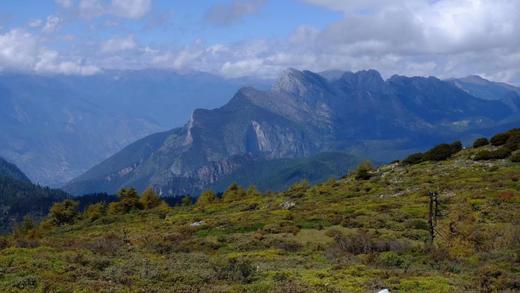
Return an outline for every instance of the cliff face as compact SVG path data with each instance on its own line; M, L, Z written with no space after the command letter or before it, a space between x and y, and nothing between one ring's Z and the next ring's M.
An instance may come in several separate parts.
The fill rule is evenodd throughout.
M482 132L483 125L500 127L502 119L516 115L514 111L502 102L485 100L473 96L450 83L434 78L412 78L395 76L385 82L378 72L373 70L344 74L339 78L330 81L315 73L290 69L284 72L270 91L261 91L251 88L243 88L223 107L212 110L196 110L184 127L149 137L137 142L68 184L64 189L77 194L96 191L114 192L124 186L135 186L141 189L153 185L165 195L197 193L209 186L218 185L220 179L232 177L243 167L267 160L304 158L328 151L353 152L377 159L396 159L402 151L428 147L437 142L466 134L470 136Z

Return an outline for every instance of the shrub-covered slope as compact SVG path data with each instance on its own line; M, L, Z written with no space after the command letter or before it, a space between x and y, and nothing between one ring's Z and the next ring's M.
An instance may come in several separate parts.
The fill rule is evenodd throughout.
M45 223L34 228L29 225L0 241L0 291L62 291L107 292L111 291L150 292L371 292L386 288L393 292L516 292L520 288L520 164L508 159L475 161L476 154L484 150L493 151L497 146L485 145L451 153L445 161L424 160L411 164L394 163L371 171L368 163L352 174L314 186L304 183L295 184L285 192L260 194L252 188L245 190L233 185L220 198L209 192L202 195L197 203L170 208L156 200L150 190L140 198L131 190L123 190L121 200L108 206L96 205L81 214L75 212L73 203L63 204L55 208ZM433 244L430 236L428 192L437 192L439 200Z

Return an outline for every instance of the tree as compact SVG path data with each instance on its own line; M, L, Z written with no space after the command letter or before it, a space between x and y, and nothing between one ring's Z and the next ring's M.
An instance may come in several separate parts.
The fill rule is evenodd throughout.
M116 202L110 203L108 207L108 214L112 215L123 214L127 213L133 210L142 208L139 197L136 190L133 188L123 188L118 192L119 200Z
M53 225L59 226L67 224L73 224L75 221L79 213L78 210L79 203L69 199L54 204L50 209L48 218L49 218L50 223L55 224Z
M127 212L128 212L134 209L138 209L142 207L139 201L139 196L137 192L134 188L124 188L119 191L119 202L123 205L123 209Z
M139 200L141 206L145 209L152 209L159 206L160 205L162 201L155 191L154 192L153 188L149 188L144 191Z
M204 191L198 198L197 201L197 205L203 206L206 205L210 204L216 201L216 197L215 193L211 190L206 190L208 191Z

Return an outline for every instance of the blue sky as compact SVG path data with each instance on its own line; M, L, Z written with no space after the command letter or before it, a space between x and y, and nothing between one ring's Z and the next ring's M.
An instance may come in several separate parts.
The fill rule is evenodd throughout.
M512 0L230 0L24 0L1 0L0 5L0 71L19 71L43 74L95 74L107 69L136 69L154 67L180 71L205 71L229 77L246 76L274 77L282 70L289 67L318 71L334 69L351 70L374 68L379 70L386 76L394 74L419 75L434 75L445 77L479 74L492 79L513 82L520 81L520 1Z
M246 13L228 25L215 25L206 19L206 15L211 8L217 5L232 5L233 1L219 0L183 1L159 0L151 1L149 9L146 15L142 17L129 19L108 14L97 17L77 18L77 11L64 7L57 2L50 0L2 0L0 4L0 22L4 30L10 27L23 27L35 20L44 20L50 15L60 16L67 23L62 28L62 33L76 34L80 37L91 35L99 38L115 36L130 31L138 35L139 41L157 43L166 43L174 41L181 45L189 43L202 38L210 42L218 42L227 43L240 41L252 38L271 38L286 37L300 25L307 25L321 28L341 18L341 13L296 0L278 1L260 1L254 12ZM107 22L112 22L119 24L117 28L108 28ZM97 26L98 30L92 31L88 29L93 25Z

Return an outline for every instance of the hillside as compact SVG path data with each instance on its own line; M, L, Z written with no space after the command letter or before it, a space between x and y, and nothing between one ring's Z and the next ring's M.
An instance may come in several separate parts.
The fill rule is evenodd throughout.
M0 177L8 177L19 181L30 182L30 181L24 173L15 165L11 163L0 157Z
M260 90L249 87L240 89L225 106L211 110L198 109L194 111L191 118L185 126L149 136L132 144L73 180L63 188L69 192L78 195L94 192L105 192L112 193L125 186L133 186L141 190L151 185L165 195L196 194L209 187L221 187L231 181L248 184L240 175L251 163L251 157L256 163L269 164L269 160L308 158L323 153L345 153L378 161L389 161L402 158L405 154L415 151L421 151L443 141L459 139L467 142L479 136L491 134L489 129L502 131L511 124L517 125L520 120L518 109L509 107L502 99L489 100L474 96L450 82L434 78L394 76L385 81L376 70L343 73L339 78L326 73L327 78L313 72L288 69L278 79L271 90ZM330 172L326 177L336 175ZM353 166L347 165L345 170Z
M55 202L60 201L68 197L68 194L60 190L52 189L33 184L17 166L0 158L0 233L10 230L12 226L21 221L26 216L36 219L42 218L47 214L49 209Z
M139 199L131 190L122 190L120 202L107 206L93 206L82 215L74 213L74 204L68 203L57 207L42 226L22 230L0 241L0 291L39 290L61 291L230 292L374 292L386 288L393 292L513 292L520 290L520 221L520 155L510 151L518 148L518 130L493 137L490 142L482 138L473 148L460 150L460 144L440 145L425 153L372 170L366 165L345 177L313 186L303 183L296 184L284 192L260 194L253 189L244 190L236 186L230 187L220 199L209 193L204 193L195 205L187 205L170 208L154 200L149 191ZM435 232L433 242L430 236L429 211L430 191L438 194L438 208L431 214Z

